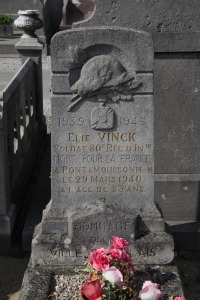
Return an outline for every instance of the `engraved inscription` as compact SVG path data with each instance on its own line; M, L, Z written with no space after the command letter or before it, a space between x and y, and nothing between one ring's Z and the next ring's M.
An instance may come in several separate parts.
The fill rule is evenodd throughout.
M140 194L147 193L146 183L153 173L153 168L152 164L153 160L153 145L150 143L141 143L138 139L138 133L130 128L129 131L121 130L109 132L105 131L81 132L69 131L65 134L65 138L61 143L53 145L54 152L53 161L55 168L52 168L52 178L56 177L59 182L59 192L69 194L74 193L78 194L105 193L118 194L126 193L127 195L135 193ZM84 118L61 119L69 125L71 121L71 129L77 121L82 125ZM123 121L128 123L130 119L123 118ZM135 122L134 118L131 123Z
M82 117L77 117L79 118L73 117L60 117L59 116L58 121L59 126L83 126L85 123L85 119Z
M55 120L58 124L59 127L74 127L78 126L79 127L87 126L89 123L84 116L78 117L74 115L73 117L71 116L67 116L59 117L57 118L59 119ZM119 125L133 127L138 127L147 125L147 121L145 116L135 116L131 117L125 116L127 117L122 117L116 116L119 122ZM107 109L108 111L108 107L103 107ZM91 123L93 123L92 120L95 118L92 118ZM97 106L95 109L98 108Z
M61 249L62 248L56 247L58 248L51 249L49 250L52 258L54 259L71 258L83 258L87 255L86 254L82 249L77 247L78 248L73 249L69 247ZM77 224L76 230L85 231L97 232L98 231L102 232L106 230L113 230L113 228L111 224L107 223L108 224L98 222L96 223L83 223ZM138 254L138 256L143 258L152 257L156 256L157 251L153 244L149 243L146 243L143 247L139 247L137 248ZM120 223L116 223L117 228L114 228L118 231L129 231L132 229L130 223L125 224L127 223L122 224L119 222ZM90 242L95 243L100 243L100 244L105 241L100 237L89 237ZM130 254L131 253L131 249L129 249Z
M122 221L116 222L103 222L99 221L95 222L87 221L87 220L83 222L79 222L75 224L73 224L73 229L76 230L81 231L102 232L106 232L112 230L124 232L127 231L131 231L133 228L133 223L129 220Z
M152 166L148 167L140 166L135 167L133 166L108 166L91 166L85 167L75 166L73 167L63 166L60 168L56 167L53 171L53 173L57 173L62 174L62 173L73 174L92 174L99 173L103 174L107 173L109 174L128 173L126 174L133 173L137 174L140 173L145 173L143 174L149 173L153 173L153 168Z
M150 144L139 144L141 145L136 144L124 146L115 144L105 143L107 144L104 143L100 144L90 144L89 146L85 145L57 145L59 144L54 145L54 149L56 153L61 152L78 152L76 153L85 152L102 152L100 151L109 152L137 152L142 153L146 151L144 150L151 150L152 145Z
M146 244L142 246L138 246L138 255L141 257L151 257L156 255L156 252L155 245L154 245L150 243L146 243Z
M144 117L135 117L131 118L126 116L127 117L120 117L119 119L120 125L130 126L134 125L135 126L142 126L146 125L146 118Z
M80 257L81 258L83 257L82 253L82 249L80 248L78 248L74 250L69 248L65 249L55 248L56 249L51 249L50 251L51 255L54 259L57 258L61 258L65 257L70 258L76 258Z
M152 127L151 120L148 116L148 112L151 111L151 106L140 114L140 101L135 102L137 108L135 112L133 104L133 112L129 113L130 104L122 104L115 117L111 112L113 108L106 107L103 99L107 101L107 94L101 94L98 90L97 95L101 95L101 100L97 107L93 105L92 111L78 108L77 110L67 114L65 110L53 123L56 124L57 132L62 132L62 139L56 139L53 145L52 168L52 176L53 180L57 180L57 190L63 196L68 194L85 195L89 196L96 193L98 197L111 195L115 196L124 194L127 199L131 195L137 195L141 200L145 198L149 191L149 187L153 181L153 140L150 134ZM100 123L108 122L107 129L103 128ZM100 114L101 108L108 117L107 122L106 117ZM91 129L91 122L96 127L95 130ZM109 120L111 114L115 120ZM91 98L92 102L96 98ZM114 125L116 120L117 126ZM98 121L100 117L101 122Z

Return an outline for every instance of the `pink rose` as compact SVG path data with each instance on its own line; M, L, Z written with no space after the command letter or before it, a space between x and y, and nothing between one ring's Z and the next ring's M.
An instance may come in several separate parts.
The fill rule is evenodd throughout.
M82 288L81 289L81 293L85 296L90 300L101 300L101 298L103 291L103 287L102 287L99 279L95 279L97 280L89 281L85 282Z
M103 248L100 248L94 251L90 254L90 263L95 270L99 271L103 271L107 268L109 267L109 262L110 262L109 258L107 254L107 250Z
M186 300L184 297L179 295L180 296L176 296L175 295L174 300Z
M154 283L150 281L145 281L143 284L142 289L146 287L152 286L158 289L159 289L160 285L156 283Z
M127 263L131 261L131 257L129 253L128 252L124 252L123 250L121 258L123 262Z
M120 249L114 248L110 250L110 257L113 259L121 259L122 255L122 251Z
M116 285L121 286L123 283L123 276L121 272L115 267L114 266L109 268L108 268L102 273L103 277L113 285Z
M159 285L150 281L145 281L142 287L142 289L139 294L139 298L142 300L156 300L160 299L161 295L161 291L159 289Z
M122 250L124 248L128 247L129 244L128 243L125 239L117 237L113 237L111 249L114 248L116 248Z

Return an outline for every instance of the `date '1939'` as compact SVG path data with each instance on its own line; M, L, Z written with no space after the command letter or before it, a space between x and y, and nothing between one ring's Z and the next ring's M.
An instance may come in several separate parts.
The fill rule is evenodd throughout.
M85 123L85 121L83 117L60 117L59 116L58 121L59 126L83 126Z

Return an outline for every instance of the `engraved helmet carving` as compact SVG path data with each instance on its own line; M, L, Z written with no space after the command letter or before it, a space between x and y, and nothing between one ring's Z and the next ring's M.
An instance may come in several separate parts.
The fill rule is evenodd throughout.
M70 101L73 103L68 106L68 112L78 103L86 97L92 97L96 95L101 95L106 94L108 98L116 102L119 100L131 100L130 90L136 88L139 84L137 80L134 72L132 73L127 71L120 61L110 55L99 55L93 57L86 62L83 66L80 75L80 77L71 88L74 94L75 94Z

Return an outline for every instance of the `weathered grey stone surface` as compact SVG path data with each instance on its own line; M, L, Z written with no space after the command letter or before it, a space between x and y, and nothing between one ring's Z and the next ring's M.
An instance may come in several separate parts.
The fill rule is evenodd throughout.
M154 186L153 95L153 52L152 41L149 35L143 32L119 28L104 28L80 29L57 34L52 41L52 69L53 73L52 122L52 201L46 208L41 225L36 229L32 245L32 256L31 261L33 265L53 266L64 265L72 266L83 264L83 257L93 249L100 247L107 247L110 240L114 234L126 238L131 243L131 251L134 257L134 262L139 264L168 263L173 259L173 242L171 236L164 232L164 223L154 203Z
M141 0L110 1L103 2L99 0L95 0L96 8L93 15L89 20L73 25L76 27L103 25L112 26L123 26L145 30L153 34L155 57L154 89L155 109L155 173L163 175L165 177L169 174L177 174L177 178L182 174L188 174L187 181L191 181L191 174L195 174L199 177L199 155L200 151L198 106L199 92L198 84L199 80L199 62L198 58L199 46L198 32L199 30L198 14L200 4L199 1L189 1ZM189 211L185 216L185 211L181 201L183 196L179 188L173 191L177 195L174 204L181 214L167 214L170 209L170 201L163 206L163 212L166 217L168 222L177 217L177 221L181 221L181 215L185 217L182 221L191 220L191 215ZM192 206L199 206L199 198L194 187L192 194L194 195L189 200ZM157 197L161 188L158 183L156 186L156 194L155 201L160 204L160 200ZM166 182L164 192L169 194L171 187L171 182ZM193 211L192 219L194 222L199 221L199 215ZM198 178L195 185L199 184ZM192 189L195 184L190 184Z
M53 271L51 270L40 268L39 267L34 269L29 265L29 266L26 271L24 276L21 290L19 299L21 300L23 299L36 300L44 300L48 299L49 292L51 280L53 273Z
M80 22L78 25L74 24L74 26L99 26L106 25L130 27L144 30L150 32L169 32L192 31L197 31L200 29L198 20L199 18L200 4L198 0L171 0L167 1L163 0L122 0L114 1L110 0L104 1L98 0L94 0L96 8L92 17L85 22Z
M181 53L185 54L186 51L189 55L189 53L194 52L199 52L200 46L199 41L199 37L200 33L195 31L187 32L188 31L184 31L180 32L164 32L162 33L158 32L151 34L153 35L154 51L156 53L162 53L169 54L174 52L178 52L181 57ZM155 89L156 85L154 85Z
M4 13L13 14L17 14L18 10L23 10L36 8L34 9L40 9L38 8L42 5L40 0L20 0L16 1L8 0L1 0L1 12Z
M199 138L200 132L199 119L198 112L200 108L200 104L198 100L200 96L199 81L200 72L199 71L199 53L183 54L172 53L167 55L163 54L157 54L155 58L155 69L154 78L157 87L155 90L155 142L157 145L155 152L155 173L168 174L200 174L200 167L199 163L200 159L200 142Z
M199 107L199 57L198 53L187 52L189 53L155 53L154 89L155 109L155 173L159 174L160 179L155 186L155 200L159 205L166 221L189 222L196 222L200 220L199 211L199 177L200 170L199 166L200 156L200 137L199 114L198 115ZM192 227L188 226L188 230L192 230ZM178 246L183 248L183 243ZM164 183L159 181L164 179ZM181 34L179 37L182 40ZM169 177L170 173L173 176ZM184 233L186 228L184 226Z
M196 181L190 182L192 181L164 181L160 182L156 182L155 185L156 188L155 197L163 213L164 219L173 222L195 222L194 215L198 220L199 216L199 205L198 201L199 193L199 183ZM190 199L196 199L196 201L190 201Z

